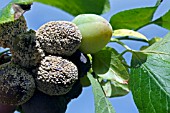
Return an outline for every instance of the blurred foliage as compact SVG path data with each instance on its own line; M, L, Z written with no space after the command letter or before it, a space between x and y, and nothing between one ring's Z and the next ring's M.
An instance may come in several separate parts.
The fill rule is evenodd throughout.
M100 14L107 12L110 10L110 5L109 0L36 0L34 1L49 5L59 8L65 11L74 16L81 14L87 13Z

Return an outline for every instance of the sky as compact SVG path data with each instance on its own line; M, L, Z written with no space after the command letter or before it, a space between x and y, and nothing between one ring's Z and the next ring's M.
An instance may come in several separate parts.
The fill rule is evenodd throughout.
M71 21L74 17L63 11L59 9L41 4L37 3L34 3L31 9L31 11L26 12L24 15L27 21L28 27L28 28L36 30L37 29L43 24L49 21L58 20L60 20ZM85 87L87 88L83 88L83 92L82 93L78 98L73 100L68 104L68 108L66 112L67 113L94 113L94 100L93 96L92 89L91 87ZM153 6L156 4L156 0L110 0L111 2L111 9L108 13L101 15L108 20L109 20L111 16L121 11L134 8L146 7ZM133 98L131 92L125 96L113 98L109 99L116 111L116 113L138 113L138 111L133 100ZM167 33L169 31L156 25L149 25L139 30L139 32L140 32L150 39L156 36L160 37L164 37ZM166 13L170 8L170 0L164 0L163 2L157 10L154 16L154 19L158 18L162 15ZM139 49L140 47L143 43L125 41L126 44L133 49ZM10 0L0 0L0 8L4 7ZM108 45L115 48L119 51L122 51L123 49L122 47L116 44L112 45ZM129 63L130 61L131 55L129 54L125 54L125 58L126 58Z

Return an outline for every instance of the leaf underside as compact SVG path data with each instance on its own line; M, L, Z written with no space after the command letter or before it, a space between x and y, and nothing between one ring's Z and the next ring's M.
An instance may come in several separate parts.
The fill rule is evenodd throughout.
M127 36L136 38L137 39L141 39L147 41L149 40L146 38L147 37L142 34L136 31L125 29L117 29L119 30L114 30L112 36L123 37Z
M148 53L146 61L144 63L137 55L135 59L131 59L134 60L140 60L138 61L143 63L137 68L133 68L131 69L130 82L130 88L131 88L134 99L135 102L140 112L141 113L170 113L170 48L169 50L170 44L170 33L164 37L162 40L152 45L144 51L142 51ZM154 54L151 52L154 51ZM150 54L148 54L149 50ZM159 53L162 52L162 54Z
M89 72L87 75L92 85L93 91L95 102L95 113L115 113L114 109L113 109L112 105L107 98L106 98L104 93L98 81L94 78L93 77Z
M100 51L94 54L93 53L92 63L92 67L95 74L99 77L100 77L100 83L103 88L104 91L107 97L114 97L126 95L129 91L128 85L128 81L129 77L128 70L122 63L123 61L125 64L125 59L124 61L123 57L116 57L120 54L117 51L112 48L108 47L105 47Z

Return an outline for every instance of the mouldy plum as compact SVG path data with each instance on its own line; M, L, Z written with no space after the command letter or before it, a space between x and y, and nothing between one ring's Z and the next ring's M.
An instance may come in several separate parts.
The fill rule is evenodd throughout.
M0 112L3 113L14 113L14 112L16 108L16 106L7 105L1 104L0 105Z
M36 33L37 39L37 40L40 44L40 45L45 52L51 54L56 54L65 56L69 56L73 54L79 47L81 42L82 36L77 26L73 23L65 21L52 21L43 25L38 29Z
M27 102L22 105L21 105L22 107L22 111L23 109L24 113L65 113L67 106L67 105L71 100L72 99L76 98L80 95L82 91L82 87L79 80L73 85L72 89L67 93L68 94L57 96L51 96L44 93L40 91L36 90L34 94Z
M69 103L71 100L71 99L78 98L78 97L82 92L82 86L79 80L77 81L75 81L77 82L73 85L71 90L66 94L65 93L65 97Z
M65 113L67 106L68 103L65 97L66 96L52 96L48 95L36 90L32 98L28 101L22 105L22 109L24 112L25 113Z
M10 54L6 53L5 53L1 55L0 56L0 65L2 65L3 64L11 61L11 57Z
M91 65L89 57L78 50L75 52L75 53L68 57L67 58L68 60L72 62L77 66L78 70L79 78L84 77L84 74L85 76L90 69L91 67Z
M53 56L49 55L50 56L47 56L42 60L40 65L39 66L37 73L36 79L37 87L38 89L46 94L51 95L61 95L65 94L71 90L72 86L78 79L78 70L76 66L76 65L71 62L67 60L62 58L62 57Z
M12 22L6 23L0 25L0 46L4 47L5 48L9 48L11 47L13 38L15 38L15 36L21 33L26 32L27 28L27 26L25 18L22 16L20 18Z
M23 67L27 68L31 68L37 66L38 62L39 64L41 60L45 55L43 51L36 42L36 38L35 33L33 30L32 30L28 31L28 32L17 35L17 36L13 42L11 50L12 54L12 62L13 62Z
M0 66L0 99L0 103L10 105L20 105L24 103L29 100L32 96L34 92L35 88L35 85L33 77L27 71L23 69L19 66L11 63L7 63Z
M112 36L112 28L108 21L102 17L98 15L92 14L81 14L83 15L78 15L78 16L74 18L72 22L76 24L81 32L82 36L82 41L79 49L84 53L87 54L92 54L97 52L102 49L102 48L106 46L106 45L110 40L110 39Z

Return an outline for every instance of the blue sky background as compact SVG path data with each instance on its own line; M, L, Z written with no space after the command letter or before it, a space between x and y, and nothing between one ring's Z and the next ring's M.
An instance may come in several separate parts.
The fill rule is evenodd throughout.
M74 17L65 12L62 11L62 10L47 6L42 4L36 3L34 3L32 7L31 11L26 12L24 15L26 18L28 25L29 28L34 30L38 29L41 25L49 21L56 20L62 20L71 21ZM94 113L94 100L91 87L86 87L88 88L84 88L82 93L78 98L73 100L68 104L68 108L66 112L67 113ZM156 2L156 0L110 0L111 2L111 11L103 15L102 16L108 20L109 20L112 15L124 10L135 8L144 7L154 6ZM138 113L138 111L134 103L133 98L131 92L127 95L122 97L120 97L109 99L114 107L116 111L116 113ZM149 25L139 30L139 32L140 32L150 39L156 36L161 37L165 36L167 33L169 31L156 25ZM164 0L164 1L160 6L154 16L154 19L158 18L162 15L166 13L170 8L170 0ZM125 41L126 44L130 47L134 49L139 49L141 44L142 45L145 43L129 41ZM109 44L109 46L116 48L119 52L124 51L122 47L116 44ZM0 0L0 8L4 7L10 0ZM126 58L129 63L130 61L131 55L129 54L125 54L125 58Z

